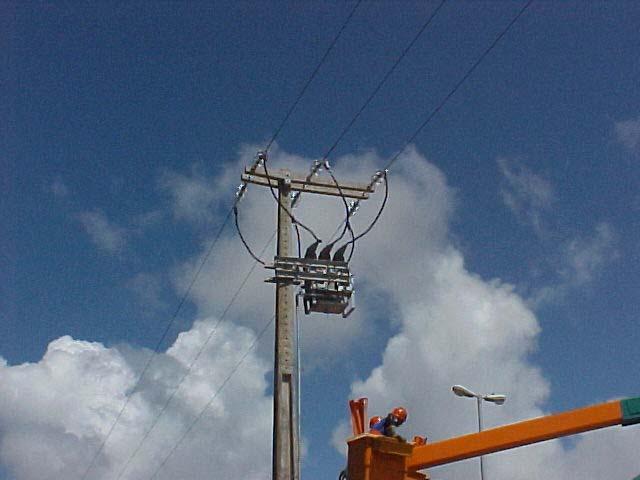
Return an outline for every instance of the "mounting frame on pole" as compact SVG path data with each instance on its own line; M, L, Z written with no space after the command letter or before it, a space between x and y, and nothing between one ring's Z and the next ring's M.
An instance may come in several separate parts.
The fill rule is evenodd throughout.
M347 262L317 259L309 259L293 257L276 257L273 265L267 265L266 268L275 270L275 276L265 280L272 283L290 283L296 285L303 285L302 295L306 315L312 312L335 314L340 314L345 318L353 312L354 308L350 303L354 293L352 279Z

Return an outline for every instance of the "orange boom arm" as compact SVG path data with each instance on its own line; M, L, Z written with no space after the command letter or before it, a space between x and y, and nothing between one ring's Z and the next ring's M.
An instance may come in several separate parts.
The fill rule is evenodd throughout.
M427 475L417 472L423 469L556 438L615 425L629 425L640 423L640 397L596 405L567 412L541 417L458 437L422 445L402 443L383 436L376 436L363 433L364 413L360 407L367 404L361 400L352 404L352 413L355 436L348 440L348 480L399 480L428 479Z
M548 416L537 418L476 433L415 447L407 461L407 469L418 470L495 452L509 449L560 437L620 424L627 425L640 422L640 398L610 402Z

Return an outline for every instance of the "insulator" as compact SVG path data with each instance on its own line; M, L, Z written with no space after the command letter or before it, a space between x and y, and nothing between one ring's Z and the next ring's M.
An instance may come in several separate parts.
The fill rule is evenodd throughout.
M266 160L267 159L267 155L266 152L262 151L258 151L257 154L257 164L258 166L262 166Z
M237 187L237 190L235 194L238 199L241 199L243 196L246 190L247 186L244 182Z
M388 170L385 169L384 171L377 171L372 177L371 181L372 185L379 185L383 182L385 177Z
M360 207L360 202L358 201L351 201L349 205L349 215L352 216L357 212Z

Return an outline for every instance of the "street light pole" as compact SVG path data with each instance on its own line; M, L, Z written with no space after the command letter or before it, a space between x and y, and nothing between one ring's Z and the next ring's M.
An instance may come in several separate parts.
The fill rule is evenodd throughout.
M483 431L482 401L485 401L493 403L497 405L502 405L506 400L506 396L501 394L488 394L484 395L478 394L461 385L454 385L452 388L453 393L458 396L462 397L475 398L477 405L478 427L479 432ZM483 457L481 454L479 458L480 462L480 466L481 480L484 480L484 468Z
M483 431L482 410L482 399L480 396L476 396L477 405L478 421L478 430L479 432ZM480 462L480 466L481 480L484 480L484 467L483 458L482 454L479 458Z

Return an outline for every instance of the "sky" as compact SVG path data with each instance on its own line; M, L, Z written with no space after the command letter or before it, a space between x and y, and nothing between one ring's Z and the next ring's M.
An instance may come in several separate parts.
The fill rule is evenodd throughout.
M0 168L2 183L0 254L0 480L270 478L274 291L268 274L244 249L227 217L242 170L270 140L357 3L353 2L5 2L0 3L2 80L0 84ZM445 3L328 157L338 179L366 182L398 154L388 174L389 199L379 222L356 246L350 268L355 277L356 311L348 318L299 312L303 457L302 479L336 478L345 463L349 398L368 397L372 416L402 404L410 412L404 436L425 435L432 441L476 431L475 404L452 395L451 386L460 383L478 392L507 394L504 406L484 406L485 426L489 427L638 394L640 250L640 56L640 4L632 1L535 1L412 141L408 141L524 5L523 1L449 1ZM269 150L269 165L305 173L332 146L441 2L364 1L358 6ZM591 478L630 479L640 473L639 428L615 427L485 457L486 473L497 480ZM239 205L240 225L251 247L267 262L274 254L275 203L266 190L252 185ZM341 199L304 196L294 215L327 240L345 216ZM479 474L477 459L431 469L432 480L471 478ZM367 228L382 203L382 184L352 219L356 233ZM303 231L303 248L313 240Z

